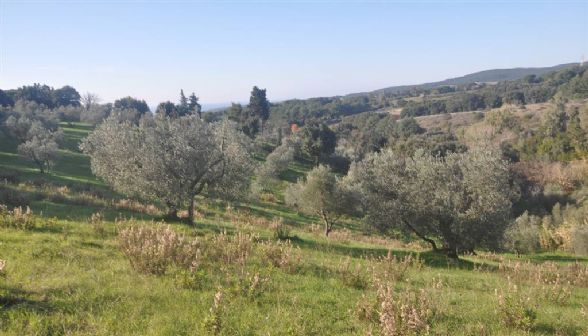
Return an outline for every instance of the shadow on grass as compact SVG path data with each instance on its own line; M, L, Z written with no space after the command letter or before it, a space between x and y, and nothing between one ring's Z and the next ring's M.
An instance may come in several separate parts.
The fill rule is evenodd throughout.
M294 170L290 168L287 169L287 170L279 174L279 178L290 183L295 183L301 178L305 176L304 172Z
M588 258L579 256L562 255L546 254L538 254L536 255L530 255L525 257L528 259L534 261L544 262L548 261L565 262L587 262Z
M426 266L437 268L456 268L469 270L473 270L474 266L478 264L469 260L460 259L454 260L439 252L430 251L422 252L418 252L402 250L394 250L381 247L369 247L349 246L333 243L305 239L295 236L290 239L293 245L306 249L311 249L324 252L357 258L362 257L383 257L387 255L389 251L398 258L403 258L411 255L420 257Z
M581 329L576 326L565 325L558 326L557 328L552 325L544 323L538 323L532 330L537 333L541 335L583 335Z
M54 307L48 302L44 300L37 300L28 298L28 297L39 293L30 292L17 288L5 286L0 286L0 312L12 309L21 309L32 310L45 313L54 309Z

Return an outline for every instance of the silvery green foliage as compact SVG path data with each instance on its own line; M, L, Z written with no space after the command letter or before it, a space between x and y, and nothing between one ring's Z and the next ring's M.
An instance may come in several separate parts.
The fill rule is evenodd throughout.
M102 105L93 103L93 104L88 105L88 107L82 111L80 117L82 122L89 123L95 125L99 124L107 118L112 112L112 106L109 104L104 104Z
M25 116L19 117L12 115L5 120L4 127L8 133L10 135L16 139L20 142L23 142L27 140L28 132L31 127L33 120Z
M291 143L288 139L284 139L283 143L272 151L266 158L265 162L258 167L256 173L256 188L263 190L269 190L274 185L279 183L279 175L288 169L289 164L294 160L295 150Z
M423 238L440 238L443 242L444 248L452 254L462 251L470 251L479 246L494 247L499 243L508 222L513 194L510 183L508 163L496 153L486 150L475 150L464 153L451 153L444 157L438 157L419 151L412 157L406 158L400 157L390 150L385 150L380 153L371 154L362 161L352 165L348 176L349 184L354 186L362 194L367 212L367 221L384 232L399 229L414 233Z
M52 132L44 127L40 121L32 121L28 129L25 137L25 141L18 146L18 153L28 159L34 162L42 173L49 169L54 163L58 156L58 145L57 141L61 140L62 135L61 131Z
M335 175L327 166L320 165L308 173L305 180L300 180L295 184L289 186L285 193L285 200L288 205L295 207L307 214L318 216L322 221L325 226L325 234L328 235L332 230L334 226L342 215L350 213L354 208L354 201L349 193L346 189L346 185L339 179Z
M33 121L40 121L47 130L54 131L58 130L59 122L57 110L53 110L49 109L43 105L40 105L33 102L18 100L13 107L7 107L3 108L5 116L8 118L12 117L18 121L22 119L22 122L26 122L26 120Z
M521 253L527 253L536 252L541 249L540 238L541 222L541 218L536 216L531 215L530 216L526 210L522 215L515 219L507 229L504 236L504 247L510 251Z
M224 198L239 197L246 189L252 169L251 159L247 138L237 130L233 123L226 121L210 124L203 121L196 116L187 116L173 119L164 117L144 118L136 125L128 121L121 121L115 116L111 116L91 133L81 146L82 150L91 156L91 167L94 174L102 178L120 192L148 199L164 201L171 209L176 210L188 204L191 211L195 196L204 193Z

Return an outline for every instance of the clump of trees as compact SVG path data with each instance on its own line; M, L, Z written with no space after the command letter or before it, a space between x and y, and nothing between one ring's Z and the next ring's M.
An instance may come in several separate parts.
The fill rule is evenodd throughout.
M299 135L302 141L302 147L305 153L314 159L314 163L318 166L320 157L332 154L335 150L337 140L335 132L330 129L326 124L313 121L305 125L299 133Z
M336 177L334 173L327 166L319 165L308 173L305 180L299 180L296 184L290 185L286 191L285 196L286 203L298 209L304 213L317 216L320 218L324 226L325 235L328 236L343 214L353 213L352 212L357 204L353 197L354 193L350 192L342 180Z
M563 251L573 253L579 255L588 255L588 223L585 218L588 218L588 202L583 201L580 204L563 206L559 202L554 205L551 211L543 216L534 215L526 211L520 216L516 218L508 228L505 234L504 246L507 250L519 253L529 253L545 251Z
M14 107L10 107L2 110L0 115L7 115L1 119L5 119L2 125L5 132L18 141L18 153L25 158L33 162L38 168L41 173L45 173L48 169L52 167L58 156L58 143L62 138L62 133L59 129L57 116L55 112L33 102L18 101Z
M249 103L247 107L243 108L241 104L233 103L231 107L228 110L228 118L238 123L239 127L244 133L253 138L258 134L263 131L264 126L270 115L270 105L266 95L266 89L260 89L256 86L254 86L251 93Z
M180 101L178 105L170 101L163 102L159 104L156 110L156 114L174 118L189 115L196 115L200 118L202 118L202 113L201 106L199 103L199 98L193 92L188 99L182 89L180 92Z
M118 99L114 101L114 107L120 110L133 110L137 111L141 115L143 115L151 111L150 110L147 104L144 100L137 99L129 96Z
M23 86L17 89L4 91L0 94L0 105L13 106L18 100L23 101L32 102L50 109L69 106L78 107L82 104L80 102L81 96L74 87L66 86L58 89L45 85L36 83L29 86Z
M434 250L441 250L451 257L457 257L458 253L471 252L477 247L497 247L507 226L514 192L510 182L508 163L501 158L499 154L483 150L474 150L463 153L449 153L444 158L420 151L409 157L398 156L390 149L377 153L371 154L364 160L352 166L348 176L349 181L363 196L367 222L386 234L398 230L414 234L429 243ZM441 241L441 248L436 242Z
M114 117L110 117L88 136L81 146L82 150L91 156L91 167L94 174L102 178L116 190L125 194L152 200L160 201L167 205L172 216L176 216L179 209L187 205L189 221L193 223L195 196L203 194L228 199L241 196L247 188L252 170L251 156L246 137L236 130L236 125L227 121L209 124L193 114L184 117L172 118L158 116L151 118L143 118L139 124L121 122Z
M586 124L583 124L582 119L588 120L588 108L580 109L577 107L567 108L565 104L565 100L559 100L553 108L545 113L542 119L540 128L529 135L522 138L518 145L518 149L523 159L545 159L553 161L567 161L584 158L588 156L588 128Z
M484 85L480 87L474 86L470 88L464 87L465 92L459 92L429 99L426 95L429 91L423 91L425 97L420 101L409 102L402 108L401 117L418 116L498 108L505 104L521 105L546 102L557 96L571 98L584 98L588 96L588 75L586 66L569 68L539 76L532 75L518 80L500 82L495 85Z

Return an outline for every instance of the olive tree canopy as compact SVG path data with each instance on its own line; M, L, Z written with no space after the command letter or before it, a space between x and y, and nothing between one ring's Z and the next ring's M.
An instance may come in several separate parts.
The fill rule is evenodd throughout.
M346 186L327 166L319 165L308 173L305 180L300 179L297 183L289 186L286 191L285 196L285 200L288 205L295 207L307 214L318 216L324 224L325 230L325 234L327 237L342 215L353 213L356 203L353 197L354 194L348 191Z
M88 136L81 146L82 150L90 155L92 171L120 192L146 199L163 201L174 215L179 208L188 205L189 221L193 221L194 200L197 195L204 193L225 199L240 196L246 189L252 169L252 163L247 138L241 133L237 131L233 123L226 121L210 124L203 121L197 116L191 115L178 118L157 117L144 119L137 125L110 117Z
M398 156L390 150L370 155L361 162L353 165L348 176L350 183L354 184L363 196L367 213L366 220L383 232L398 229L416 234L420 238L428 242L437 250L436 239L441 240L445 252L452 257L457 257L457 253L472 251L476 247L496 247L502 237L510 215L513 193L510 183L508 164L496 153L484 150L475 150L464 153L451 153L442 158L419 151L412 157L406 158Z

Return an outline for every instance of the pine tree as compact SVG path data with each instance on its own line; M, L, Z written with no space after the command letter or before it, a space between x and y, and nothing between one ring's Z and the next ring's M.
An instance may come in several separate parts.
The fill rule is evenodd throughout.
M189 112L188 104L188 100L184 94L183 89L181 89L180 96L180 104L178 108L179 112L179 115L182 116L187 114L191 112Z
M254 86L251 93L250 101L248 107L250 117L258 122L261 130L262 132L264 123L269 117L270 110L268 101L266 95L266 89L260 89L256 86ZM251 135L255 135L256 131Z
M199 99L195 94L194 91L190 96L188 105L189 113L194 114L198 114L199 118L202 119L202 116L201 105L198 103Z

